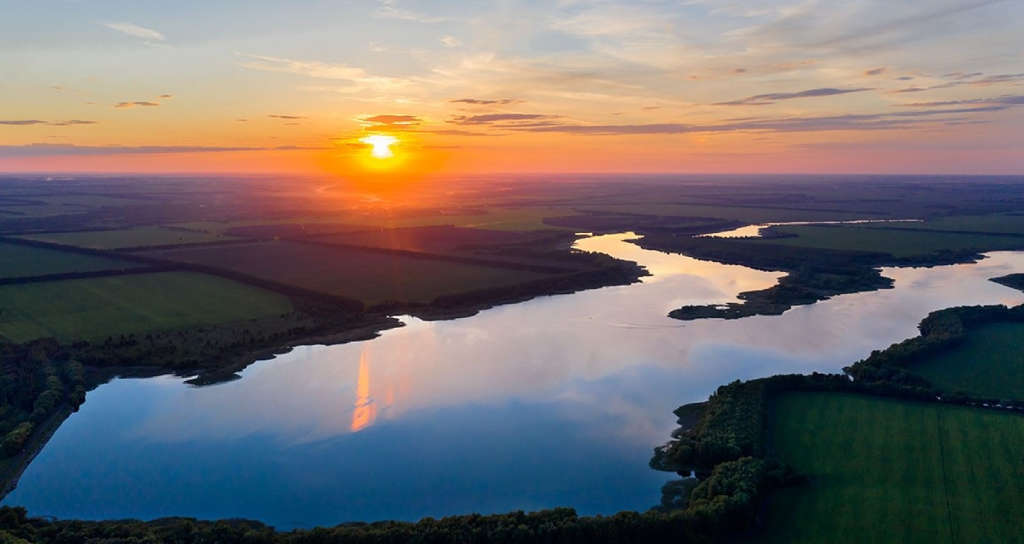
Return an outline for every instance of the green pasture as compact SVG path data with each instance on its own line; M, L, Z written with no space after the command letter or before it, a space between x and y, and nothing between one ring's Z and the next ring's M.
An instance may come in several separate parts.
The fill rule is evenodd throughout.
M233 270L266 279L327 293L342 295L371 304L391 300L407 302L429 302L439 296L519 283L545 277L539 273L513 269L424 259L345 248L290 242L267 242L206 248L202 247L152 252L146 254L160 258L200 264Z
M1005 399L1024 399L1024 323L993 323L969 330L963 343L950 351L933 356L913 366L911 370L926 377L938 389L948 391L963 391L977 395Z
M1010 234L1017 234L1024 235L1024 215L993 214L981 216L957 216L937 218L921 222L912 222L895 224L889 223L878 223L858 225L862 227L882 229L897 227L921 230L959 231Z
M943 250L970 250L985 251L1019 249L1024 249L1024 238L989 236L982 234L961 234L938 232L895 230L846 226L816 225L775 227L778 232L797 235L792 238L775 238L756 241L756 243L843 250L855 250L888 253L896 257L906 257L926 254Z
M1019 455L1024 449L1024 415L970 407L917 403L848 394L790 393L778 398L772 417L772 438L779 458L811 476L814 484L773 493L767 513L767 523L758 540L782 543L1003 543L1024 542L1024 466Z
M10 278L79 272L89 272L105 270L134 268L141 265L132 262L98 256L84 255L56 250L38 248L7 243L0 243L0 278Z
M87 339L101 339L111 336L179 329L273 316L289 312L292 308L290 301L284 296L214 276L183 272L154 273L0 286L0 335L14 342L24 342L35 338L52 336L66 342Z
M21 236L23 238L65 245L97 249L115 249L132 247L170 245L198 243L205 243L237 239L237 238L220 234L177 230L153 226L116 230L71 232L65 233L49 233Z
M741 221L754 224L772 222L833 221L883 218L885 217L853 211L812 210L718 205L678 204L653 203L647 204L605 204L589 205L580 203L578 209L586 211L598 211L639 214L659 216L680 216L716 218Z

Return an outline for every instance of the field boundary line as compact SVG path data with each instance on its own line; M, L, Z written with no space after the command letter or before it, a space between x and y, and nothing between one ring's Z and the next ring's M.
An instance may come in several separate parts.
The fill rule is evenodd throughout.
M936 417L937 431L940 453L940 465L942 470L943 480L943 489L946 501L947 511L947 520L949 528L951 544L955 544L956 540L953 525L953 520L952 511L949 493L949 488L948 473L946 465L946 456L942 434L943 428L940 411L936 411Z

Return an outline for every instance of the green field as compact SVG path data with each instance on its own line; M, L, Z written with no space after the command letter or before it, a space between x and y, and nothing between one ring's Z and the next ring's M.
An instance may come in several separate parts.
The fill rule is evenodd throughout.
M924 376L938 389L948 391L963 391L979 395L1004 399L1024 399L1024 323L993 323L969 330L963 343L951 351L934 356L914 365L912 371Z
M514 269L424 259L336 247L289 242L266 242L240 245L147 252L149 256L224 268L279 282L356 299L368 304L391 300L407 302L429 302L440 296L518 283L541 278L544 274Z
M764 207L757 207L687 204L601 204L589 205L581 203L578 209L589 211L603 211L661 216L677 216L717 218L742 221L751 223L818 221L838 221L885 218L874 214L853 211L807 210Z
M904 257L926 254L942 250L963 250L967 249L980 251L1024 249L1024 238L989 236L982 234L959 234L940 232L892 230L872 228L809 225L775 227L780 232L798 236L790 238L767 239L756 243L831 249L868 251L888 253L896 257Z
M52 335L62 342L86 339L102 339L108 336L178 329L280 315L292 310L291 302L284 296L217 277L187 272L156 273L0 286L0 335L15 343Z
M66 245L98 249L114 249L145 246L173 245L191 243L206 243L238 239L237 238L219 234L186 231L157 227L140 227L120 230L92 231L29 235L22 238Z
M79 272L89 272L105 270L134 268L141 265L132 262L96 256L78 254L56 250L24 246L16 244L0 243L0 278L11 278Z
M1024 235L1024 215L1013 215L995 214L982 216L962 216L946 217L920 222L908 223L896 226L908 228L926 230L961 231L999 233ZM883 223L871 223L858 226L869 228L877 228L881 229L890 228L895 225Z
M928 543L1001 543L1024 542L1024 466L1019 457L1024 448L1024 415L966 407L915 403L846 394L790 393L779 398L772 417L774 445L781 459L813 477L813 485L783 490L772 496L761 541L785 543L859 542Z

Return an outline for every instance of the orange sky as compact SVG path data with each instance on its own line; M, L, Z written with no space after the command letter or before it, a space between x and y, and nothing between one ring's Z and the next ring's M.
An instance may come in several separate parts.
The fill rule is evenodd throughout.
M549 4L376 0L329 2L257 3L229 0L202 8L99 0L62 3L59 11L45 2L26 4L0 21L0 171L243 172L332 173L352 177L383 171L412 176L434 173L527 172L693 172L1024 173L1024 54L1019 37L1024 29L1024 5L1019 2L938 0L914 6L866 0L824 5L767 0L754 3L726 0L668 3L619 0ZM373 133L400 138L389 161L366 161L370 146L360 141Z

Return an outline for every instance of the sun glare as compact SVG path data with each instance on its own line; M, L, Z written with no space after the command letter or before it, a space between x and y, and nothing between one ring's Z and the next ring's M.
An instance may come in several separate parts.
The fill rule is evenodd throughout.
M377 159L386 159L395 156L390 147L392 145L398 143L398 139L394 137L385 135L374 135L360 139L359 141L372 146L371 152L371 156Z

